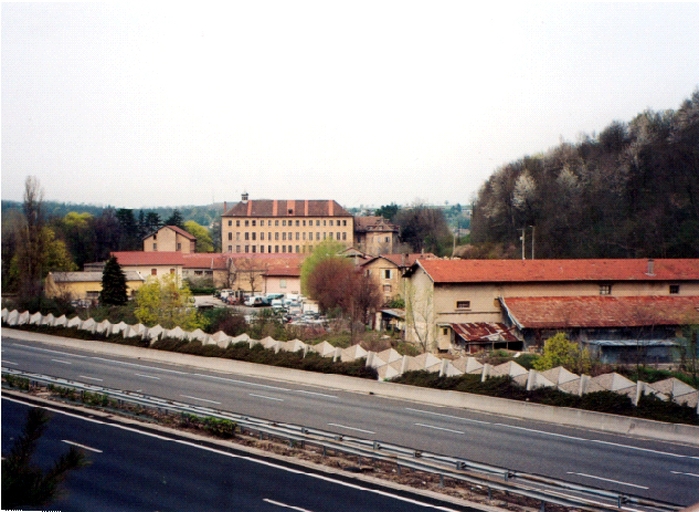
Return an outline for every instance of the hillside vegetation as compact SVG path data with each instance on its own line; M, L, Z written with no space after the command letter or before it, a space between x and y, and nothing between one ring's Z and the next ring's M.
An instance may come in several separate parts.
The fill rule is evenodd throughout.
M645 111L629 122L614 121L597 136L585 136L577 143L563 143L540 155L528 156L499 168L480 189L474 208L472 223L472 241L476 247L464 253L468 257L519 257L521 229L526 228L526 255L530 257L533 225L536 258L699 257L699 89L677 109L661 112Z

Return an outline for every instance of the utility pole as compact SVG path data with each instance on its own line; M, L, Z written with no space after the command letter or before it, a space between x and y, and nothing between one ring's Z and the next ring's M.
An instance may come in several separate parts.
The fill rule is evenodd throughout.
M531 225L532 232L531 251L531 259L534 260L535 258L535 226Z
M525 238L526 228L522 228L521 230L522 234L520 238L521 242L522 242L521 247L522 245L522 260L524 260L526 259L525 254L525 249L526 243Z

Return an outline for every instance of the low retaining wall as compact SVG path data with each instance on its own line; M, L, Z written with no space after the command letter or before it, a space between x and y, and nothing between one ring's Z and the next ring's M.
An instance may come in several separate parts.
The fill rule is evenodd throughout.
M206 369L215 371L298 383L333 389L412 401L420 403L465 409L517 418L526 419L611 433L681 443L699 447L699 426L675 424L575 409L557 407L460 392L430 389L332 374L324 374L225 359L205 357L109 343L65 338L5 328L2 334L16 339L34 341L59 346L78 349L100 354Z

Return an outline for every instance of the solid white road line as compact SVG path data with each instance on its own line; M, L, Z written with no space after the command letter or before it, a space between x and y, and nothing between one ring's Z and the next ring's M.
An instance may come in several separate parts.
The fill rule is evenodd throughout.
M315 392L304 390L296 390L296 392L309 395L335 399L337 398L337 396L331 395Z
M416 426L437 430L444 431L457 434L465 434L465 432L451 429L437 426L419 423L415 423L414 425Z
M89 376L79 375L79 379L80 378L86 379L98 382L103 382L103 379L99 378L91 377Z
M135 373L134 375L137 376L150 379L159 380L160 380L160 377L148 375Z
M197 373L193 373L192 375L209 379L222 381L231 383L263 388L281 391L290 391L290 389L282 387L273 386L244 381L242 380L226 378L220 377Z
M207 399L188 395L179 395L182 397L201 401L214 404L220 405L221 403L222 402Z
M285 400L284 399L255 394L251 393L249 393L249 396L270 400L283 402Z
M72 363L68 361L57 359L51 359L51 361L59 363L68 365L72 365Z
M610 479L605 478L593 475L583 473L571 472L567 472L567 474L577 475L582 477L594 479L611 483L615 483L621 485L632 487L645 490L649 490L649 487L639 485L631 483Z
M62 440L64 443L78 447L92 452L99 453L103 453L103 451L98 449L94 448L68 440Z
M486 425L490 425L491 422L479 420L464 418L457 416L449 415L425 410L417 409L406 407L406 410L438 417L440 417L462 421L469 423L473 423Z
M1 364L6 364L13 365L17 366L18 364L18 363L10 361L5 360L1 362L3 363Z
M361 432L369 434L376 434L376 432L359 428L347 426L345 425L334 423L328 423L329 426L334 426L340 428L346 429L348 430Z
M262 501L272 505L279 506L277 507L293 510L300 512L313 512L311 511L303 508L290 505L279 502L266 498Z
M18 343L11 343L11 346L14 346L29 350L32 350L57 354L78 358L86 358L90 356L88 356L70 353L49 349L25 345Z
M110 364L117 364L125 366L129 366L139 368L143 368L159 372L170 373L180 375L189 375L189 373L181 371L167 369L158 367L127 362L111 359L101 357L97 357L93 356L92 358L96 360L106 362Z
M699 478L699 474L685 472L671 471L672 474L679 475L688 476L696 478Z

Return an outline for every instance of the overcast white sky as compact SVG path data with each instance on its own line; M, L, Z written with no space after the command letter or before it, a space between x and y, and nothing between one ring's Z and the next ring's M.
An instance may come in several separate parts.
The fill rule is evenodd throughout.
M45 190L45 199L136 208L237 201L244 190L252 198L335 199L344 206L407 204L419 199L431 203L468 203L492 172L505 163L603 129L613 120L629 121L642 110L676 109L699 85L699 3L582 3L496 3L475 7L466 2L354 1L348 2L260 1L200 3L2 4L2 199L21 200L26 175L37 176Z

